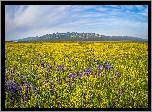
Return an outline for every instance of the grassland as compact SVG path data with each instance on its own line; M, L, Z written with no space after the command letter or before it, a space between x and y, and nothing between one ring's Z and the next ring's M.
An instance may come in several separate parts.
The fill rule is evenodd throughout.
M148 106L148 44L145 42L53 42L48 42L20 43L6 42L5 45L5 105L6 108L147 108Z

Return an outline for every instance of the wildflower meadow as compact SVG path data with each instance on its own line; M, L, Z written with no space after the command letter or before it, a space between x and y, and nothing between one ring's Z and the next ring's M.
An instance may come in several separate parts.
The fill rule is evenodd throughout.
M148 42L27 42L29 43L23 42L5 42L5 108L147 108L148 106Z

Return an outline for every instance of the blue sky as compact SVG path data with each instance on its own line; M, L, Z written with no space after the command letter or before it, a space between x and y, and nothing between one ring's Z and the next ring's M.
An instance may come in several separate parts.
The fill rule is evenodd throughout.
M118 36L133 36L141 38L148 38L148 6L146 5L27 5L6 5L5 8L5 40L14 40L28 37L37 36L41 36L46 34L50 34L58 32L66 33L67 32L74 32L83 33L81 32L90 33L96 33L101 35Z

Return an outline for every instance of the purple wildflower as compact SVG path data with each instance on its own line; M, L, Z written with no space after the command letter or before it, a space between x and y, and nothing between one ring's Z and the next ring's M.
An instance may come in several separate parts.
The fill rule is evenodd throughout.
M50 72L50 71L52 68L53 67L49 65L47 69L48 72Z
M72 76L68 75L68 81L70 81L71 77Z
M13 95L15 95L18 90L17 84L15 82L11 81L10 83L9 92Z
M101 66L99 63L97 66L97 70L100 70Z
M5 92L8 92L8 87L9 85L7 79L5 77Z
M105 64L104 67L106 69L108 69L112 67L108 64Z
M82 79L83 74L84 73L80 72L80 79Z
M87 76L90 76L91 72L90 68L87 68L85 72L86 75L87 73Z
M73 72L72 73L72 80L74 80L76 74Z
M49 69L52 69L53 68L50 64L49 67Z
M28 88L32 86L32 83L30 81L27 85Z
M50 63L47 63L49 69L52 69L52 65L51 67Z
M70 72L67 76L68 80L69 82L71 78Z
M15 82L14 81L10 81L10 83L6 82L8 81L6 79L5 87L5 91L9 93L9 96L12 101L13 101L17 98L18 94L19 88Z
M109 64L108 63L107 61L103 66L104 69L106 69L115 68Z
M60 65L59 68L60 71L63 71L64 70L64 66L62 65Z
M72 85L72 82L69 81L68 83L71 89Z

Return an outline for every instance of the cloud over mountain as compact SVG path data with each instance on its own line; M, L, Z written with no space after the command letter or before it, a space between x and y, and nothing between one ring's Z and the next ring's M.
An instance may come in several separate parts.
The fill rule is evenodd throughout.
M102 5L28 5L30 6L22 5L9 5L5 6L5 39L8 40L12 40L24 38L34 36L40 36L46 34L54 33L59 32L86 32L97 33L107 35L120 35L137 36L143 38L147 38L148 36L148 6L144 5L136 5L138 6L131 5L127 6L121 5L122 6L116 5L110 5L106 6ZM114 30L118 30L115 33Z

